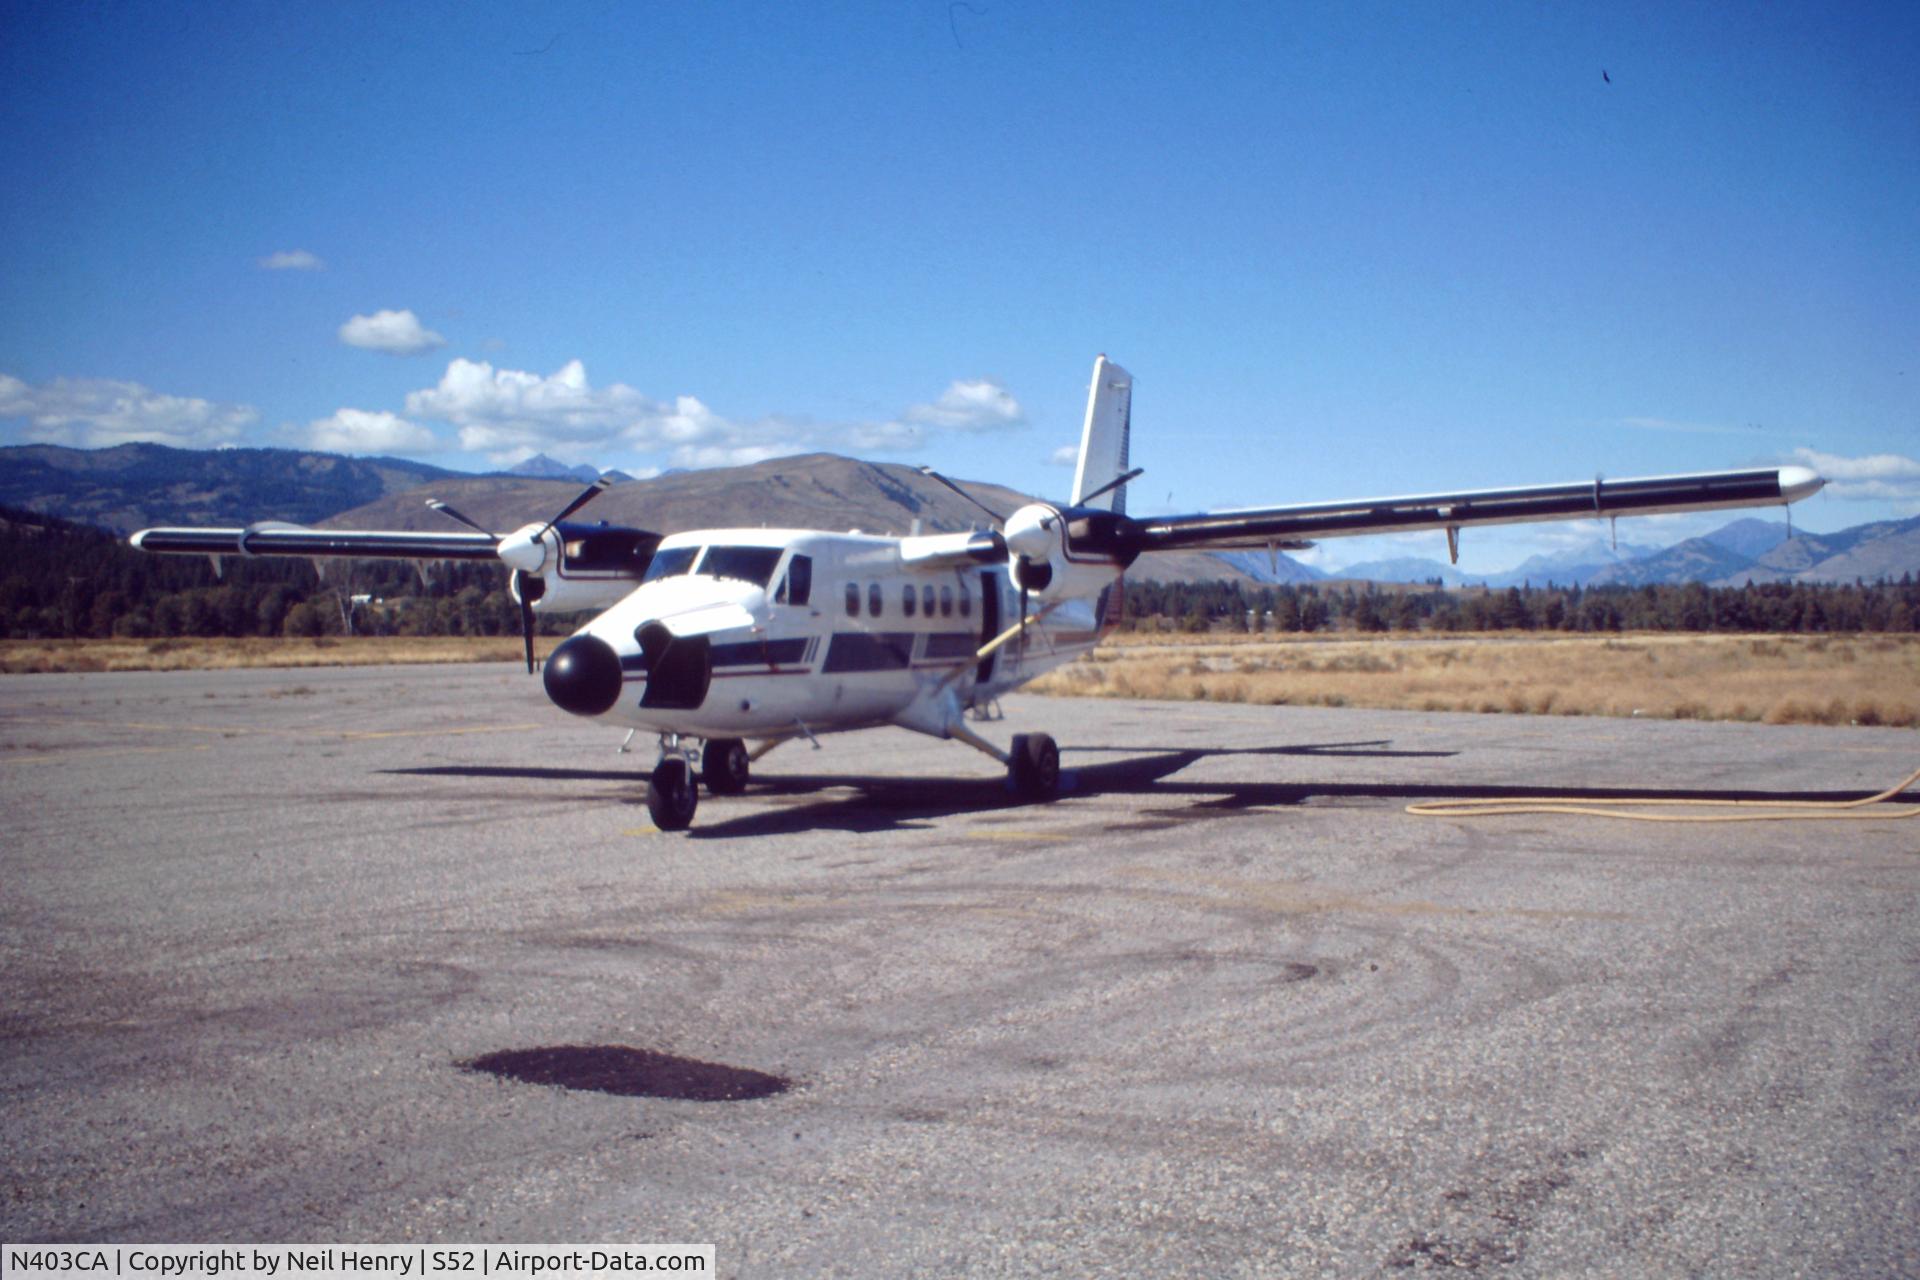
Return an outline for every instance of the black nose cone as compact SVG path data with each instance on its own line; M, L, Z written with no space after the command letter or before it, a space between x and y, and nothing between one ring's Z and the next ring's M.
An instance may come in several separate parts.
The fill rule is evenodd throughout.
M606 642L592 635L577 635L562 643L548 658L544 672L544 686L551 700L566 711L583 716L597 716L611 709L619 699L622 687L622 670L618 656Z

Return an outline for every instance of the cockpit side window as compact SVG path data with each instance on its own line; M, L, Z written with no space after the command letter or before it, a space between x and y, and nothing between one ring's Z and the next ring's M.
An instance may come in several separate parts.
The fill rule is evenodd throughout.
M810 599L812 561L810 556L795 554L790 560L785 583L786 597L785 602L798 606L809 605Z
M654 556L642 581L650 582L669 577L683 575L689 572L701 549L696 545L659 550Z
M699 566L699 573L704 576L745 581L761 588L768 586L782 553L779 547L736 547L712 546Z

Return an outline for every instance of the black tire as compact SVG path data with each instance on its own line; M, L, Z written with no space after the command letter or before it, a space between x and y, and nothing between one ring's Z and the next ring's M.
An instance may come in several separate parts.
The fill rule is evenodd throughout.
M748 785L750 764L748 751L743 741L738 739L708 739L702 751L702 779L709 793L716 795L733 795L742 793Z
M1060 779L1059 752L1054 739L1045 734L1015 735L1011 742L1009 772L1015 791L1025 799L1050 800L1058 794Z
M656 827L664 831L684 830L691 825L697 806L698 795L688 763L678 756L661 761L650 777L647 796L650 815Z

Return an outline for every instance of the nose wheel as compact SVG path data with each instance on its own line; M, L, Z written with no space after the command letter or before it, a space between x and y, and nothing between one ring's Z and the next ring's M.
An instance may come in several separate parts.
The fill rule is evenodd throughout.
M649 813L656 827L664 831L684 830L690 826L697 808L698 796L691 770L685 758L675 755L663 759L656 767L649 780L647 795Z

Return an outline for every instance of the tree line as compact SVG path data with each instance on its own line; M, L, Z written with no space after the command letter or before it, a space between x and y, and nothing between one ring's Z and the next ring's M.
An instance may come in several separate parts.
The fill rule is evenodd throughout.
M140 553L109 532L33 513L0 508L0 638L158 638L187 636L456 635L509 636L519 633L518 610L507 591L503 566L462 562L436 564L425 574L403 561L323 561L319 564L276 558L224 557L218 578L205 560ZM1894 584L1769 583L1730 588L1694 584L1587 588L1554 586L1500 589L1354 584L1258 586L1239 582L1177 583L1126 580L1126 627L1289 632L1540 631L1912 632L1920 629L1920 588L1910 573ZM572 620L549 615L538 620L543 633L571 631Z
M1250 586L1239 582L1171 583L1126 581L1126 625L1136 628L1293 632L1348 631L1550 631L1577 632L1662 631L1767 633L1912 632L1920 629L1920 587L1909 572L1899 582L1878 584L1768 583L1716 588L1697 583L1638 586L1455 588L1348 583L1316 585Z
M188 636L457 635L502 636L519 634L519 611L506 589L506 569L494 563L440 562L423 574L412 563L374 560L329 560L313 563L285 558L224 556L217 576L206 558L154 555L133 549L116 534L38 514L0 508L0 638L155 638ZM572 629L563 618L541 618L541 630L558 635Z

